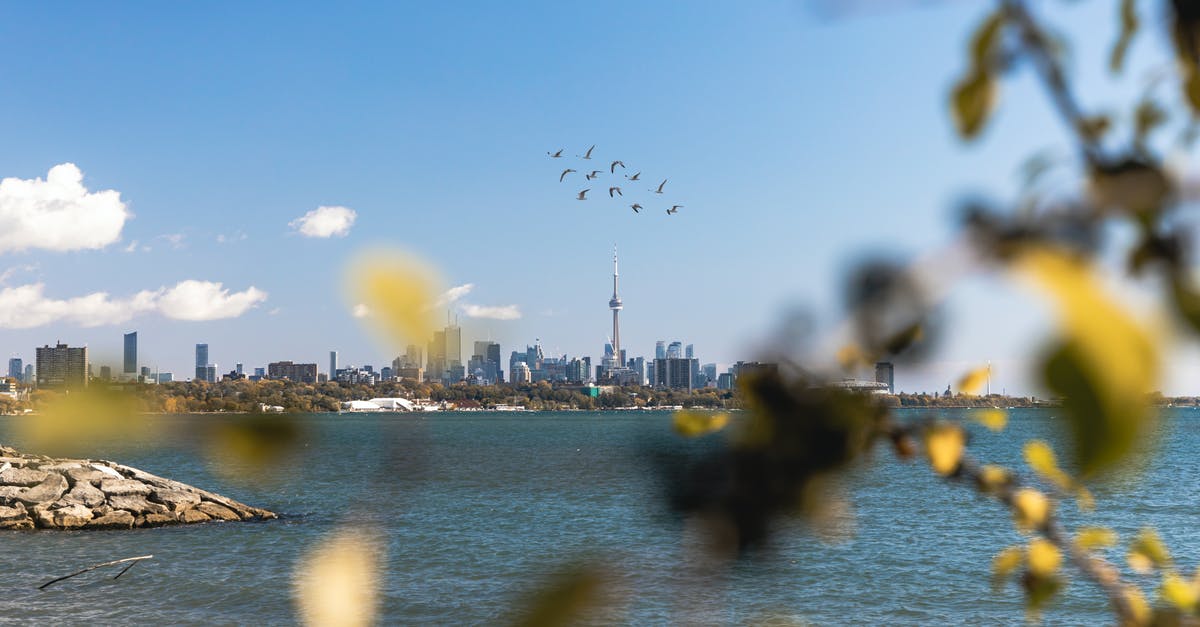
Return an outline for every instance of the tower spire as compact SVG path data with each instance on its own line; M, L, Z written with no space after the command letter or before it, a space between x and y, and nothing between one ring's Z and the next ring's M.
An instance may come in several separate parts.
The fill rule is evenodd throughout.
M618 362L618 367L623 367L624 365L620 360L619 311L623 308L623 302L619 296L618 285L618 265L617 248L614 243L614 253L613 258L614 266L613 283L614 289L612 298L608 304L613 313L613 331L612 338L614 359Z

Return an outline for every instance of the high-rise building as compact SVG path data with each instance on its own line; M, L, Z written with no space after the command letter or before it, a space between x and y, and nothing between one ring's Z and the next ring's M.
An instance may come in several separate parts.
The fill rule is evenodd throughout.
M655 356L656 360L666 358L666 354L665 341L661 340L656 341Z
M687 344L685 351L685 358L689 359L693 359L695 357L694 352L694 344Z
M100 374L99 378L103 381L112 381L112 370L110 366L101 366L100 370Z
M875 365L875 381L878 383L886 383L889 394L895 394L894 381L894 365L890 362L877 362Z
M291 361L269 362L267 369L268 377L272 379L286 379L297 382L308 383L315 383L317 379L317 363L298 364Z
M24 369L24 373L23 382L28 385L35 383L35 373L34 364L26 364Z
M36 349L37 377L37 387L42 388L78 388L87 386L89 366L87 347L72 347L58 342L55 347L45 346Z
M218 367L217 364L208 364L204 369L204 375L203 380L212 383L216 382L217 378Z
M23 381L23 362L21 358L17 357L15 358L10 358L8 364L8 377L15 379L20 382Z
M195 344L195 379L202 381L209 381L207 373L207 369L209 357L209 349L208 344Z
M682 351L682 343L679 341L673 341L668 346L666 353L665 358L670 359L680 359L684 358Z
M718 379L717 370L717 365L714 363L711 363L702 365L701 369L705 385L715 385Z
M331 381L336 379L338 366L338 355L337 351L330 351L329 356L329 367L328 376Z
M661 360L655 360L656 380L656 386L662 388L686 390L690 392L693 388L692 369L692 364L695 360L668 357Z
M138 368L137 367L138 360L137 351L137 331L124 334L123 338L124 342L123 363L123 374L130 378L136 377Z
M513 384L522 383L530 383L532 380L530 367L525 362L521 361L518 361L510 366L510 373L511 379Z
M243 363L236 363L235 370L235 371L239 376L244 375L244 370Z
M628 361L627 365L636 375L636 385L645 385L646 364L643 357L636 357Z

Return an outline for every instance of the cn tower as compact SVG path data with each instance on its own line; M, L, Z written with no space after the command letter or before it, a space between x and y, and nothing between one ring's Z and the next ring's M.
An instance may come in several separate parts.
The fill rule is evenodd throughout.
M614 244L614 252L613 295L609 302L609 306L613 313L613 330L612 334L613 356L619 367L625 366L621 361L619 327L619 312L623 308L623 304L618 292L618 271L616 246Z

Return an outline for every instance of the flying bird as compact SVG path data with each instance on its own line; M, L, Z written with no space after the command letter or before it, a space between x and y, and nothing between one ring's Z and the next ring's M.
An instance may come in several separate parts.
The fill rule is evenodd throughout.
M578 194L577 199L581 201L586 200L585 195L589 190L590 192L590 188L583 190Z
M547 156L548 155L553 158L561 158L562 156L563 149L559 149L557 152L553 153L547 152Z
M616 160L611 163L610 168L610 173L615 173L615 166L620 165L624 170L625 166L621 160Z
M640 171L631 176L627 175L625 177L631 181L635 181L639 180L640 175Z
M564 170L560 176L560 183L562 182L565 177L568 173L576 172L576 170L568 168Z
M590 160L591 158L591 154L593 150L596 147L593 144L581 158Z
M641 205L637 203L632 203L631 207L635 213L639 213L639 211L642 207Z
M647 190L649 191L653 191L658 194L662 194L663 192L663 186L664 188L666 181L667 183L667 179L663 179L665 180L658 186L657 190Z
M588 180L592 180L598 177L598 176L602 171L597 170L593 170L590 174L585 175L585 176Z
M683 207L683 205L673 205L671 208L666 210L666 212L668 215L677 213L679 208Z
M614 197L613 195L614 191L615 191L617 195L623 195L620 187L614 186L609 188L609 190L610 198Z

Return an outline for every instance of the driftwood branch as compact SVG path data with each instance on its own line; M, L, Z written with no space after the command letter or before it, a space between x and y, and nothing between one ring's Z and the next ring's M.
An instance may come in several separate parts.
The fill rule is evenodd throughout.
M100 568L128 562L130 563L113 579L118 578L131 568L135 564L139 561L153 558L153 555L131 557L92 565L73 573L48 581L37 588L44 589L49 586L60 581Z

